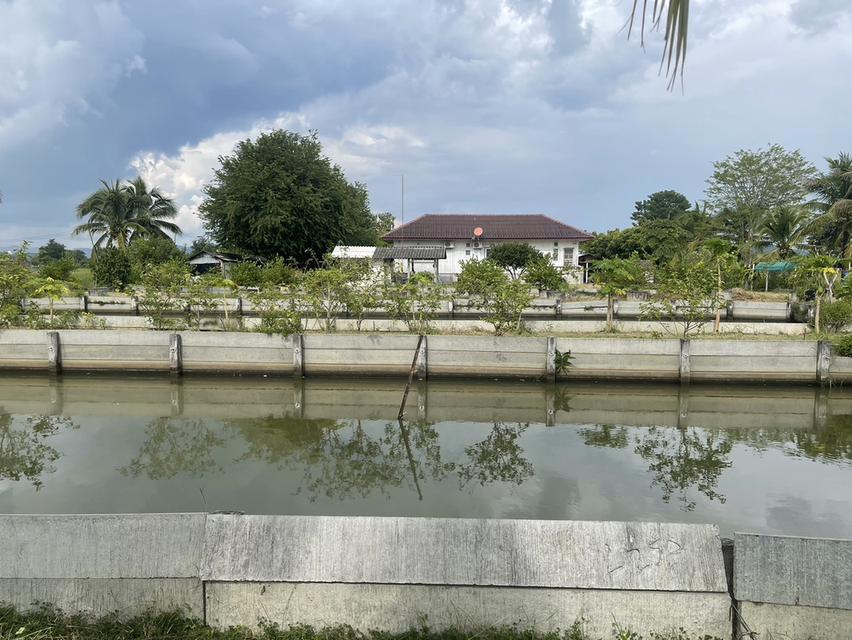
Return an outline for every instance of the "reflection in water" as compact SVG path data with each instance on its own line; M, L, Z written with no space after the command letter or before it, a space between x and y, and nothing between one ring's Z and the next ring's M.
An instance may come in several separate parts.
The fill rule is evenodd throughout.
M136 457L127 465L119 469L122 474L137 476L143 473L152 479L170 478L182 474L201 476L207 473L222 472L222 467L217 464L212 455L214 449L223 445L224 440L209 429L205 421L200 419L189 420L160 417L151 421L146 428L147 439Z
M692 511L697 503L687 495L691 488L695 488L710 500L726 501L725 496L718 493L716 488L723 470L730 467L731 463L728 457L733 447L732 443L717 433L706 432L693 428L678 429L651 427L644 436L638 438L635 452L650 463L648 469L652 476L652 485L661 488L663 502L668 502L675 494L683 510Z
M6 413L0 413L0 480L7 479L15 481L24 480L29 482L37 489L42 487L44 482L42 475L54 472L53 463L60 458L61 453L46 441L63 429L72 429L77 427L70 418L53 415L39 415L16 418Z
M665 519L718 522L727 533L745 521L770 530L819 535L852 534L852 498L845 489L852 477L852 392L832 390L829 396L807 389L748 389L648 387L435 383L418 389L417 419L396 421L400 390L388 381L316 381L295 387L288 381L218 380L172 384L134 378L108 383L80 379L54 384L0 381L0 511L16 512L235 509L259 513L296 513L614 519ZM51 415L60 407L72 417Z

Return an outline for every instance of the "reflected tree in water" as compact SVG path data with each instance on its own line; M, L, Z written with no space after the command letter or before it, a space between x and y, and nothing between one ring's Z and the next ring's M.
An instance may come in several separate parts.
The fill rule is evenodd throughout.
M43 476L56 470L53 464L61 457L61 453L48 443L48 439L64 429L75 429L79 427L69 418L64 416L48 415L25 416L18 419L9 414L0 414L0 478L14 481L27 480L38 490L44 485Z
M206 474L219 472L223 469L216 461L213 455L214 450L226 444L225 438L217 434L201 419L189 419L165 417L160 417L152 420L146 427L146 440L136 457L127 465L119 469L120 473L129 476L139 476L144 475L153 480L171 478L182 474L186 474L200 477Z
M497 481L513 483L519 485L534 474L533 466L523 455L523 451L518 442L521 435L529 427L529 423L520 423L513 425L495 422L489 435L481 441L464 449L469 461L459 465L458 472L462 486L475 482L483 486Z
M842 460L852 460L852 416L848 415L828 415L826 426L820 429L802 432L796 431L792 432L790 440L795 443L797 450L800 454L813 459Z
M607 448L624 448L628 446L628 432L626 426L618 426L606 424L603 424L592 427L584 427L579 429L578 432L583 439L584 444L588 446Z
M650 427L645 435L637 438L636 453L649 462L649 470L653 475L652 485L661 488L663 501L668 503L675 494L683 509L690 512L697 504L687 493L693 487L709 499L724 503L726 499L716 488L722 472L732 464L728 457L734 447L730 441L716 433L706 432L693 428L677 429Z

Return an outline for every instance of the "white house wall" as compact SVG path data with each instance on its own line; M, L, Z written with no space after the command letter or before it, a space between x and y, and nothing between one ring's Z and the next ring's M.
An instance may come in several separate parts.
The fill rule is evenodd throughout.
M542 253L551 256L554 249L558 249L558 254L553 264L558 267L578 267L579 249L579 241L573 240L531 240L479 241L479 248L475 247L475 241L467 239L449 241L454 247L446 247L446 258L439 261L439 275L454 278L461 272L461 263L472 258L484 259L489 248L507 242L522 242L532 246ZM410 241L393 241L394 247L445 246L444 241L436 240L432 241L426 240ZM431 261L415 262L415 270L433 273L434 269ZM565 249L573 250L573 258L566 264L565 257ZM407 261L396 261L398 270L405 270Z

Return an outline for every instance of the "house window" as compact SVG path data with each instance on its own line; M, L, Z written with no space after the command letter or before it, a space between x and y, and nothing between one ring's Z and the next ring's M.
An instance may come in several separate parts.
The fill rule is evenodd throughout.
M466 247L469 248L470 248L471 244L468 242L467 244L466 242Z
M465 255L468 256L472 255L471 254L471 252L469 249L465 251Z
M563 248L563 257L564 255L563 261L565 265L574 265L574 248L573 247L569 248Z
M557 247L554 247L551 254L551 258L554 263L558 260L558 253L559 251Z

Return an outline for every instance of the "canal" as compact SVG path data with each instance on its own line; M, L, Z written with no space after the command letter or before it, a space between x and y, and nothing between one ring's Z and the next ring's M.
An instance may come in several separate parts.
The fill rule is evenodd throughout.
M0 380L0 513L99 513L233 510L259 514L392 515L457 517L706 522L718 524L724 536L736 530L812 536L852 537L852 390L803 387L631 385L437 381L412 386L403 421L396 420L404 384L398 380L352 380L233 377L169 379L160 377L76 375L58 377L5 375Z

